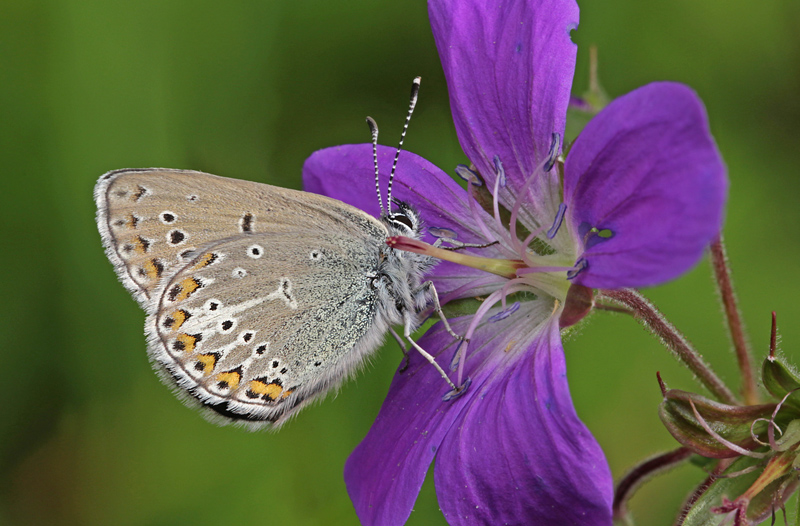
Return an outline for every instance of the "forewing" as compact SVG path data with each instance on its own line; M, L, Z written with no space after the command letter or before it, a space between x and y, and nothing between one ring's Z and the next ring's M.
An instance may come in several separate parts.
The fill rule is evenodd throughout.
M381 238L359 238L344 232L293 227L288 229L276 228L267 233L240 235L209 246L175 274L161 290L157 311L150 315L147 325L151 357L166 368L181 388L208 408L223 416L244 421L280 424L295 410L326 390L355 368L361 359L353 356L353 349L373 327L376 308L376 295L373 283Z
M220 177L196 171L161 169L130 169L110 172L101 176L95 188L98 227L108 256L123 283L148 312L152 310L160 286L208 245L236 236L279 230L298 225L308 229L345 229L355 236L380 237L381 224L363 212L338 201L314 194L285 189L264 184Z

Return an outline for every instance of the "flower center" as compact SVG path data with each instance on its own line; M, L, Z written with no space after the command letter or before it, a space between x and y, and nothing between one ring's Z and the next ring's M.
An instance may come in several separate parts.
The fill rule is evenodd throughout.
M560 137L554 133L549 155L521 184L506 188L506 177L503 164L497 156L494 160L494 185L490 192L484 186L483 179L470 168L459 166L455 172L467 181L468 201L473 224L482 235L485 244L461 243L455 240L457 234L447 229L429 229L429 233L440 239L433 245L403 236L394 236L387 239L387 244L394 248L429 256L486 272L485 276L477 278L442 297L443 304L452 299L478 296L483 298L474 313L464 337L466 341L455 355L450 369L458 369L458 384L461 384L467 352L466 345L482 321L495 322L512 317L524 301L552 301L552 311L541 320L533 320L518 328L524 331L535 331L547 317L560 316L568 297L570 279L582 270L581 264L576 265L577 247L570 233L563 227L567 209L566 203L553 201L563 194L560 177L563 165L559 158ZM490 248L496 257L486 257L475 251ZM501 304L501 310L486 318L497 303ZM472 254L463 253L460 249L472 249ZM501 204L501 194L508 207ZM453 246L440 247L443 242Z

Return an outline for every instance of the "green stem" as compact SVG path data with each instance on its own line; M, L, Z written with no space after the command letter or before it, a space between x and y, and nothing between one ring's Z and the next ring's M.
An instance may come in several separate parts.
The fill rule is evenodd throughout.
M712 395L722 402L732 405L739 405L739 402L730 390L705 362L700 354L673 324L669 322L648 299L635 289L602 289L600 295L615 301L632 310L635 318L663 341L668 348L693 372Z
M759 404L759 394L753 369L752 352L748 344L743 324L733 289L732 282L723 241L721 236L711 244L711 258L715 277L724 308L727 322L742 378L742 394L747 405L755 405Z

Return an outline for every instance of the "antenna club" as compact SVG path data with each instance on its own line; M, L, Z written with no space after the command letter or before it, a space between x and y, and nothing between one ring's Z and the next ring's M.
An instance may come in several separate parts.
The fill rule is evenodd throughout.
M377 123L372 117L368 116L367 115L366 120L368 126L373 137L376 137L378 134L378 127Z

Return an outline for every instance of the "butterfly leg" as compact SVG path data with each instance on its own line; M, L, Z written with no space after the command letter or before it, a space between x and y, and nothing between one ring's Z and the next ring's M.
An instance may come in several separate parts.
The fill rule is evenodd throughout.
M407 311L404 314L405 319L404 328L404 336L410 343L425 359L431 363L454 391L459 391L459 390L447 375L440 365L436 361L434 357L426 351L413 340L411 336L412 328L414 324L413 315Z
M433 305L434 310L439 316L449 334L464 344L459 344L450 365L450 370L456 370L460 360L460 357L463 352L468 340L454 332L445 316L439 300L438 294L432 281L424 282L422 286L429 294Z
M394 337L400 346L402 352L404 356L402 365L398 371L400 374L406 371L409 365L409 361L410 357L404 341L391 326L389 329L390 334Z
M429 295L433 304L433 308L441 320L447 332L454 338L460 341L465 341L464 337L459 335L453 331L445 315L441 306L437 291L432 281L427 281L422 284L421 289Z

